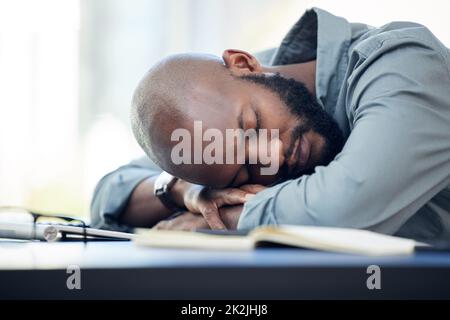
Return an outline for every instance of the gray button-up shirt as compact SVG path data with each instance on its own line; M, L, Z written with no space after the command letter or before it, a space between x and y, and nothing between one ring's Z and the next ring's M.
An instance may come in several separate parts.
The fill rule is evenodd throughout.
M316 95L321 106L335 118L348 140L342 151L328 166L317 167L313 174L279 184L260 193L246 203L237 228L252 228L264 224L293 224L361 228L423 240L450 237L450 51L424 26L409 22L393 22L377 29L363 24L350 23L323 10L315 8L304 14L287 35L280 46L271 57L271 64L276 65L298 63L316 59ZM93 221L104 221L105 211L97 210L101 203L97 198L102 189L97 188L93 203ZM145 177L142 174L120 194L120 201L109 199L123 206L135 185ZM115 204L108 213L113 222L119 213ZM114 187L114 179L103 187L120 193L120 187ZM127 167L118 172L125 181ZM108 208L108 204L103 198L103 206Z

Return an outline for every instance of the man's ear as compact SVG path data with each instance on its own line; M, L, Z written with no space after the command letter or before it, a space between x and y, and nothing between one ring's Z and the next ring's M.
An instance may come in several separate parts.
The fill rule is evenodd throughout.
M240 50L233 49L229 49L224 51L222 56L226 66L234 75L239 76L252 73L262 73L262 67L258 60L252 55L244 51Z

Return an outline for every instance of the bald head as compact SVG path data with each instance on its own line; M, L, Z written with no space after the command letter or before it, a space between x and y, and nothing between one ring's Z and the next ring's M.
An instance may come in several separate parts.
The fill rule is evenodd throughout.
M170 122L179 122L182 118L186 116L186 99L199 83L217 71L221 67L221 61L217 58L213 56L196 54L180 54L167 57L155 65L147 72L138 85L133 96L131 111L131 120L133 132L138 142L144 150L153 160L157 159L158 152L154 153L151 139L153 135L149 134L153 131L161 132L161 129L165 129Z
M170 158L170 147L173 143L170 139L171 133L176 129L181 128L192 129L193 121L202 120L198 115L205 114L206 110L217 107L218 98L214 96L225 84L232 77L224 64L222 59L213 55L199 54L179 54L167 57L151 68L142 79L134 93L131 110L131 122L133 132L139 144L151 159L166 171L179 173L180 167L175 168Z

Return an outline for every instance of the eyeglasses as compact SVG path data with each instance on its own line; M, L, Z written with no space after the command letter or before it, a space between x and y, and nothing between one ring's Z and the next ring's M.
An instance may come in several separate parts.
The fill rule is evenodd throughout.
M82 232L81 234L83 242L87 242L86 223L79 219L63 215L51 214L45 214L19 207L9 206L0 206L0 238L31 240L44 240L48 241L63 240L67 240L67 232L57 228L59 226L69 226L82 228Z

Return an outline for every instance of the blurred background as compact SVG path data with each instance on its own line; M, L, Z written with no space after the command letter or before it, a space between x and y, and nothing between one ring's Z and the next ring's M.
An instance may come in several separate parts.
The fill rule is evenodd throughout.
M155 62L167 54L192 51L206 52L220 55L224 48L238 48L253 52L277 46L284 35L308 7L317 6L350 20L378 26L393 20L412 20L426 25L450 48L450 2L446 0L420 1L408 0L339 0L128 0L0 0L0 205L18 205L46 212L67 213L87 218L89 214L89 202L96 183L104 174L142 154L130 133L128 110L133 90L142 75Z

